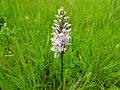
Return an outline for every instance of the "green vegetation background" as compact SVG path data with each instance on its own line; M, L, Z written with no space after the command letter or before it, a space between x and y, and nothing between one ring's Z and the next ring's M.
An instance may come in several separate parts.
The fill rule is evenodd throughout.
M64 56L64 90L120 90L120 0L0 0L0 16L3 20L1 20L0 39L0 86L1 90L60 90L60 59L54 59L53 52L49 49L51 48L51 44L50 40L51 36L53 20L56 20L55 16L57 13L57 11L62 5L67 12L67 15L71 17L69 21L72 25L71 44L68 49Z

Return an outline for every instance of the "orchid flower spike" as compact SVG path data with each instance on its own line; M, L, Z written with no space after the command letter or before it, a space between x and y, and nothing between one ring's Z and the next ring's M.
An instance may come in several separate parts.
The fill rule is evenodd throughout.
M54 20L54 23L52 27L53 29L53 34L52 32L53 37L51 39L52 45L53 45L51 49L54 53L54 56L55 58L59 56L59 54L66 51L66 46L71 44L69 42L71 29L70 26L72 25L67 22L69 18L70 17L66 16L66 10L65 12L62 6L59 10L58 8L58 15L56 15L57 19L58 20Z

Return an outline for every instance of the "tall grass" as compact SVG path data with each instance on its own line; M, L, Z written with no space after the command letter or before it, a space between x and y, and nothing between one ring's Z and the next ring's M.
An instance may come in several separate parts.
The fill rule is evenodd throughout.
M6 21L7 25L2 27L0 31L0 88L3 90L60 90L60 59L54 59L53 52L50 51L51 45L50 41L52 29L51 27L54 19L55 19L54 15L57 13L57 9L63 6L67 12L70 17L70 23L72 23L72 34L71 45L67 51L64 55L64 90L120 90L120 1L118 0L0 0L0 16Z

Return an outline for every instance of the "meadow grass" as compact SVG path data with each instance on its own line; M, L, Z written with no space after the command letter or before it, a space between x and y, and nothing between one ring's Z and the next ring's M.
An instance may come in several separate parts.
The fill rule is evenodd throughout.
M0 17L4 19L7 24L1 27L0 34L0 89L3 90L60 90L60 57L55 60L53 53L50 49L51 47L51 43L50 39L51 37L53 20L56 19L55 16L57 13L57 11L62 5L70 18L69 22L72 24L71 43L67 51L64 55L64 90L120 90L120 0L0 0Z

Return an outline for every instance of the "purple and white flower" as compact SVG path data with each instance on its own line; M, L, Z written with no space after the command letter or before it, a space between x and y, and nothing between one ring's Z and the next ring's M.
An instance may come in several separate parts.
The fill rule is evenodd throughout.
M54 23L52 27L53 29L53 34L52 32L53 37L51 39L52 45L53 45L51 49L54 53L54 57L58 57L61 52L65 52L66 50L66 46L69 45L70 45L69 40L70 40L70 36L71 28L70 29L71 24L70 24L66 21L70 18L67 16L66 17L66 13L63 8L62 6L59 10L58 8L58 15L56 15L57 19L58 20L54 20Z

